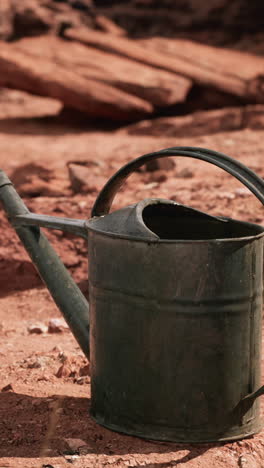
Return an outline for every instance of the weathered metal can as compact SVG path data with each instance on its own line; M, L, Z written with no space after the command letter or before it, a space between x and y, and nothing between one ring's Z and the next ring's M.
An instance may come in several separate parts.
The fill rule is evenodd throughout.
M90 230L89 237L91 348L92 376L92 414L99 423L111 429L151 439L181 442L205 442L241 438L259 431L261 426L259 414L259 399L242 402L245 396L257 390L260 384L261 334L263 275L263 228L253 224L230 221L235 237L204 240L198 239L145 241L113 236ZM206 228L210 238L210 222ZM192 234L195 238L196 228L194 224Z
M210 218L203 221L193 213L186 217L176 212L170 216L164 206L159 213L153 208L139 203L136 209L138 229L134 234L114 233L113 224L110 229L97 229L89 221L89 275L90 287L92 390L91 413L97 422L114 430L150 439L180 442L205 442L241 439L261 430L259 396L264 393L264 386L260 387L263 278L263 250L264 230L262 226L228 219L226 225ZM244 183L264 205L264 181L240 163L225 155L209 150L185 147L168 149L142 156L126 165L110 179L99 195L93 210L93 215L99 216L107 214L116 192L130 173L152 159L169 156L185 156L204 160L222 168ZM149 230L157 238L144 238L144 228ZM135 218L129 216L130 226L136 226Z
M260 388L262 303L263 291L263 253L264 227L227 218L212 216L169 200L148 199L108 214L114 197L128 175L148 161L167 156L185 156L206 161L227 171L247 186L264 205L264 181L243 164L225 155L208 149L185 147L176 147L145 155L130 162L113 175L100 192L93 208L91 220L74 220L30 213L16 192L7 176L0 170L0 199L11 222L84 352L91 361L91 414L98 423L117 431L150 439L180 442L205 442L238 439L254 434L261 429L259 396L264 394L264 385ZM88 304L39 227L67 230L88 239L90 306L90 322L88 314Z

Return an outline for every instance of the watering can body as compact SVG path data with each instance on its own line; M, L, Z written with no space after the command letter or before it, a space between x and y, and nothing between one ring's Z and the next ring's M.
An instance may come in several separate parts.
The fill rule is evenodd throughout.
M145 200L108 215L114 194L131 171L143 164L146 159L178 154L206 160L227 170L244 183L264 203L264 183L254 173L225 155L195 148L175 148L147 155L134 161L120 170L105 186L95 203L92 220L86 221L61 220L29 213L24 206L24 214L18 199L10 206L9 190L13 190L7 181L0 186L7 191L1 198L14 226L47 284L84 351L88 355L88 329L89 325L92 399L90 412L97 422L111 429L146 438L182 442L205 442L238 439L257 433L261 429L259 397L264 391L260 380L263 277L263 227L250 223L215 217L176 203L159 199ZM57 259L49 252L45 262L43 256L46 246L38 226L46 226L70 231L88 238L89 275L89 324L87 305L77 292ZM62 295L69 306L69 301L62 291L63 284L71 298L70 310L66 311ZM53 278L49 277L50 269L54 268Z

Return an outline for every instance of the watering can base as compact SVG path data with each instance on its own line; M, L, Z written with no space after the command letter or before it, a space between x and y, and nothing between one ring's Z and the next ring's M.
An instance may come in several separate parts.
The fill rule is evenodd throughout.
M218 435L210 433L202 432L203 433L194 432L193 429L189 430L169 427L137 424L133 422L133 425L127 426L107 421L105 417L97 414L95 415L91 412L90 414L93 420L100 425L116 432L149 440L184 444L188 443L193 444L197 444L223 442L229 442L248 438L262 431L264 427L264 421L250 421L250 423L241 427L241 426L232 427Z

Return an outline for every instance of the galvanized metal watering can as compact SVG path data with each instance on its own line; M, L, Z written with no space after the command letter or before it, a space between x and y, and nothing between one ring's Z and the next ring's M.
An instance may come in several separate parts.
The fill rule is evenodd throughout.
M202 148L176 147L141 156L123 167L107 182L95 202L90 220L72 220L29 213L5 173L0 172L0 198L11 222L84 352L90 358L92 394L91 413L97 422L114 430L151 439L185 442L202 442L239 439L258 432L261 428L258 397L264 393L264 387L260 386L261 339L263 276L263 250L264 228L258 225L222 217L215 217L168 200L147 199L108 215L113 198L127 177L135 170L150 160L170 156L185 156L206 161L224 169L246 185L264 205L264 181L242 164L223 154ZM88 316L88 304L39 228L42 226L69 231L88 239L90 307L90 320Z

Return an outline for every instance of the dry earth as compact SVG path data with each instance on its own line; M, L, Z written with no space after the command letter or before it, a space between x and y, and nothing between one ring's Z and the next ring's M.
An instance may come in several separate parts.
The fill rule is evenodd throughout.
M151 442L112 432L97 425L89 416L90 386L87 363L68 329L55 333L44 330L41 334L29 333L28 328L39 323L46 325L53 318L59 318L60 314L44 288L1 210L0 249L0 277L1 281L0 302L0 389L11 386L0 393L0 467L62 468L72 465L77 468L121 467L132 466L154 468L176 467L183 468L260 468L264 466L264 432L248 439L235 443L202 445L185 445ZM188 138L186 133L182 138L128 135L125 131L96 130L86 125L70 124L55 115L60 107L56 101L32 97L14 91L2 98L0 110L0 165L15 182L18 190L32 211L40 213L79 218L88 218L97 193L109 177L122 165L131 159L147 152L177 145L201 146L224 152L240 160L264 178L263 145L264 131L247 129ZM140 172L131 176L114 202L114 208L148 197L169 198L209 212L264 224L263 206L240 183L220 170L205 163L179 158L174 168L168 171ZM85 242L69 235L52 232L49 237L85 293L87 292L87 267ZM86 171L87 183L82 193L74 193L70 182L67 163L75 161ZM69 439L81 439L84 443L78 442Z

